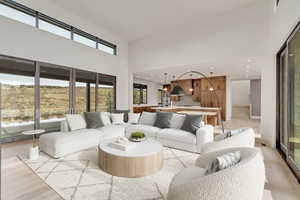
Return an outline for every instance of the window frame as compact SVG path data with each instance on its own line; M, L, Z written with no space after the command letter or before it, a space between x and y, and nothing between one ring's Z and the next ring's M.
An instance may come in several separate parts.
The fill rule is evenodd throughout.
M91 48L97 49L108 54L113 55L117 55L117 45L114 44L98 37L88 33L80 29L56 19L42 13L23 5L12 0L1 0L0 3L4 5L17 10L24 13L32 16L35 17L35 27L39 29L39 20L42 20L47 22L51 24L67 30L71 32L71 35L69 39L74 41L73 33L74 34L75 33L87 38L95 41L96 42L96 46ZM113 54L112 54L107 51L102 50L98 48L99 44L103 45L113 50ZM47 31L48 32L59 36L65 38L63 36ZM84 45L86 44L80 43Z
M117 84L117 80L116 76L99 73L92 71L58 65L26 59L0 54L0 60L5 59L10 60L15 62L22 61L22 63L27 63L31 64L35 66L34 81L35 94L34 97L34 128L38 130L41 126L41 105L40 94L41 90L40 81L41 78L51 78L53 75L44 76L46 75L40 75L44 72L41 72L42 67L46 67L55 69L56 68L66 70L70 72L69 83L69 109L68 113L75 114L76 108L76 98L77 98L75 90L76 90L76 72L87 72L96 75L95 90L95 108L97 108L99 100L100 100L97 93L99 85L108 85L113 86L114 90L114 100L113 105L112 112L116 110L116 101L117 93L116 88ZM23 72L21 67L18 72L13 74L27 75L28 73L24 71ZM6 138L2 138L0 134L0 138L5 142L10 140L10 137ZM3 70L1 71L8 74L12 74L11 70ZM20 139L25 138L19 134L15 136ZM1 121L2 123L1 116L1 108L0 111L0 129L1 127ZM87 111L96 112L89 109L87 105ZM60 80L62 80L58 77L54 77ZM91 102L87 100L88 104ZM0 100L1 103L1 97Z
M140 93L140 96L138 104L135 104L134 101L134 93L133 96L133 104L137 105L146 104L148 103L148 86L144 84L134 83L133 86L133 90L136 89L138 89ZM144 100L143 93L144 89L146 92L146 96Z

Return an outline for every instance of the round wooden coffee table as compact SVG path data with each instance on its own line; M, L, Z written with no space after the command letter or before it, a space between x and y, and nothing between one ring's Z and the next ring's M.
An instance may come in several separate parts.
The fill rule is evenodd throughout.
M135 147L126 151L119 150L113 147L109 146L109 143L103 143L98 146L99 166L102 170L114 176L127 177L141 177L146 176L158 171L162 168L163 164L163 146L158 142L154 140L148 139L144 141L137 143Z

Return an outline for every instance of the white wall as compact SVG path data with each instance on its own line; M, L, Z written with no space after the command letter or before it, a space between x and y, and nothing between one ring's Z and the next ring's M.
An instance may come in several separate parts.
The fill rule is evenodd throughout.
M118 46L118 55L116 56L108 54L81 44L55 35L15 21L4 17L0 16L0 54L47 62L55 64L98 72L117 76L117 109L129 109L129 95L128 63L128 42L104 27L102 27L94 23L77 13L73 13L56 5L53 1L44 1L24 1L23 3L32 8L40 11L48 15L58 19L82 29L85 31L98 36L115 44Z
M250 104L250 80L242 80L234 81L234 79L231 83L231 88L232 106L249 106Z
M163 86L160 84L148 81L135 78L134 77L133 82L136 83L147 85L147 104L132 105L135 106L157 106L158 104L158 89L162 89Z
M231 84L231 79L232 81L231 77L227 76L226 79L226 120L231 120L232 114L232 99Z
M232 74L236 70L232 68L232 64L242 61L247 61L248 58L255 58L258 65L265 47L265 38L268 26L267 25L268 21L265 12L267 4L263 1L258 1L253 4L241 9L228 12L210 19L185 25L169 31L156 34L138 41L131 42L129 45L129 67L135 72L146 70L158 69L170 67L191 66L204 66L213 63L222 63L224 74L230 67ZM243 66L235 66L239 68Z
M268 42L268 49L265 55L264 67L262 69L262 88L261 95L262 93L261 104L261 130L263 139L270 145L275 146L276 142L276 79L276 54L279 50L293 29L300 20L300 0L281 0L279 6L275 12L274 5L274 1L269 0L270 8L270 22Z

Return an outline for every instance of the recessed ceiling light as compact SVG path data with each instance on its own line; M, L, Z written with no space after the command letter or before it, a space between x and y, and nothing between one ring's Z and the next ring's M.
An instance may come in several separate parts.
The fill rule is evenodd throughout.
M248 61L249 63L253 61L249 58Z

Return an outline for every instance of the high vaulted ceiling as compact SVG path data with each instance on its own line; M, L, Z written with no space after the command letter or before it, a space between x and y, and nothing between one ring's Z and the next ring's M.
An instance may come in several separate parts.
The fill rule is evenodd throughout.
M222 13L238 8L257 0L211 0L207 1L201 0L128 0L130 1L122 0L91 0L87 1L61 0L54 0L58 5L66 9L71 9L76 12L86 16L94 21L102 24L126 38L130 41L138 40L152 34L170 29L180 25L200 20L204 21L208 21L210 18Z

